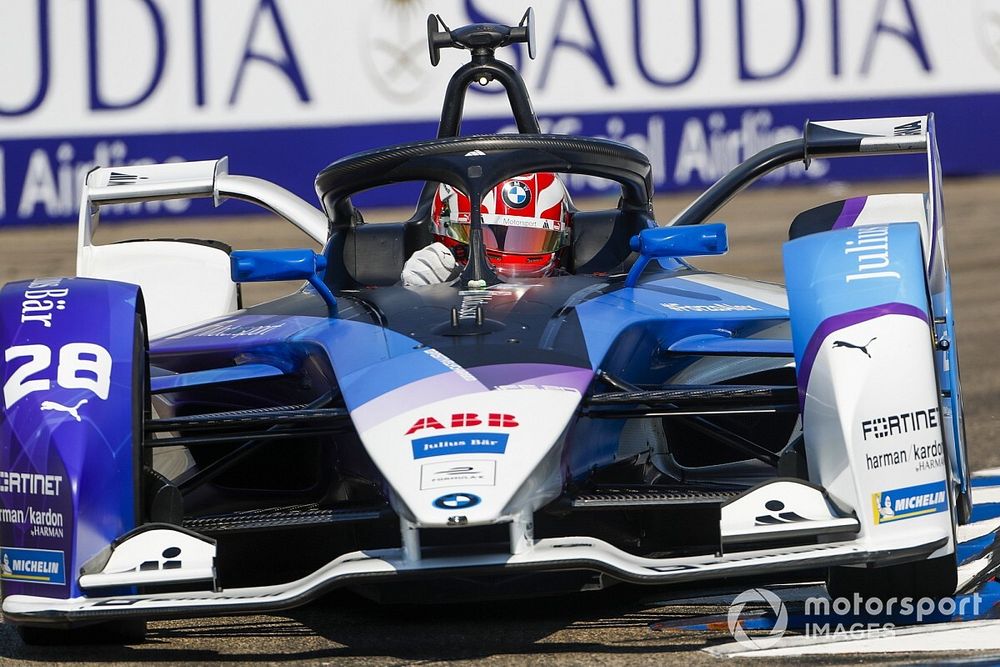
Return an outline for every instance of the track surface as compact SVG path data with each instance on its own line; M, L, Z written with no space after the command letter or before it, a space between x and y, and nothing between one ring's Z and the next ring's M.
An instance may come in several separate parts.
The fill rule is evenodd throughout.
M0 664L186 664L207 662L395 665L453 660L492 664L708 664L718 660L697 649L731 639L727 632L662 632L649 629L651 623L680 616L713 613L711 609L668 604L667 600L691 596L689 590L619 587L596 593L530 602L475 603L446 606L382 606L339 592L314 605L280 615L217 618L151 623L147 643L124 647L69 647L46 649L24 647L10 627L0 625ZM1000 329L1000 251L995 220L1000 201L1000 178L949 180L945 184L949 258L951 263L971 464L972 469L1000 466L1000 449L994 445L1000 432L1000 356L993 338ZM805 208L852 195L924 190L924 183L915 182L755 190L739 196L715 217L730 224L730 255L696 262L707 269L781 282L780 244L794 215ZM193 236L223 240L238 248L308 246L311 242L292 227L270 218L103 225L97 240ZM73 275L76 228L55 227L43 230L0 230L0 282L44 275ZM657 217L666 222L691 199L685 195L658 198ZM289 291L293 286L257 286L246 295L249 301L264 300ZM934 656L964 661L982 654L966 653ZM824 659L821 664L857 663L858 657ZM725 589L738 592L747 586L736 583ZM800 664L801 658L768 661Z

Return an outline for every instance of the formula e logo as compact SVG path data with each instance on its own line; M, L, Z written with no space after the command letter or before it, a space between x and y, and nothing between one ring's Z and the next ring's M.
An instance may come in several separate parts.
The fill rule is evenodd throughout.
M454 413L449 420L444 420L450 424L450 428L474 427L484 424L483 420L477 413ZM489 427L498 428L514 428L520 425L513 415L498 413L489 413L486 418L486 423ZM447 428L442 422L433 417L426 417L417 420L404 435L409 435L425 429L443 430Z
M510 208L519 209L526 207L531 201L531 192L526 183L518 180L512 180L505 183L502 192L502 198L505 204Z
M429 489L470 485L483 486L491 486L495 485L496 467L496 461L473 460L469 461L434 462L421 465L421 489Z
M438 498L432 503L436 508L447 510L466 509L477 505L482 501L479 497L475 495L467 493L451 493Z

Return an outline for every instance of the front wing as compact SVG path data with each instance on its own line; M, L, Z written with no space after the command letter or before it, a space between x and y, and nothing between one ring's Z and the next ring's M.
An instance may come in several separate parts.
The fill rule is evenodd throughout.
M336 587L411 576L460 575L465 577L513 571L528 572L587 570L627 582L647 584L671 584L726 577L751 576L783 571L870 562L881 564L924 557L944 545L947 539L912 532L903 539L879 543L877 551L867 549L862 542L854 540L817 545L772 548L728 554L656 559L633 556L598 539L573 537L541 539L523 553L434 557L411 560L403 549L359 551L342 555L310 575L285 584L214 591L70 598L63 600L21 595L5 598L2 610L9 621L25 624L73 624L139 617L150 619L274 611L302 605Z

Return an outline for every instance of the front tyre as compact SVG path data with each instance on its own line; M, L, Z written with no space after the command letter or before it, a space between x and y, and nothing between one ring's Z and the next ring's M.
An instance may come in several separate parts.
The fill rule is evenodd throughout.
M910 597L916 599L924 597L936 599L955 595L957 587L957 562L956 553L930 559L881 567L858 568L852 567L836 567L828 569L827 588L831 599L844 598L852 600L856 594L863 600L873 598L882 599Z
M16 630L23 643L30 646L55 646L113 644L117 645L143 643L146 635L146 621L128 619L105 622L75 628L59 628L40 626L17 626Z

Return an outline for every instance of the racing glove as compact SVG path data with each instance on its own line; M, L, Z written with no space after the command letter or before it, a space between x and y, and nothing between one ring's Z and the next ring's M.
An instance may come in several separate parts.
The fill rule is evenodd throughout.
M416 286L438 284L448 282L457 276L460 268L454 256L446 246L438 242L436 242L414 253L405 263L401 275L401 279L404 286Z

